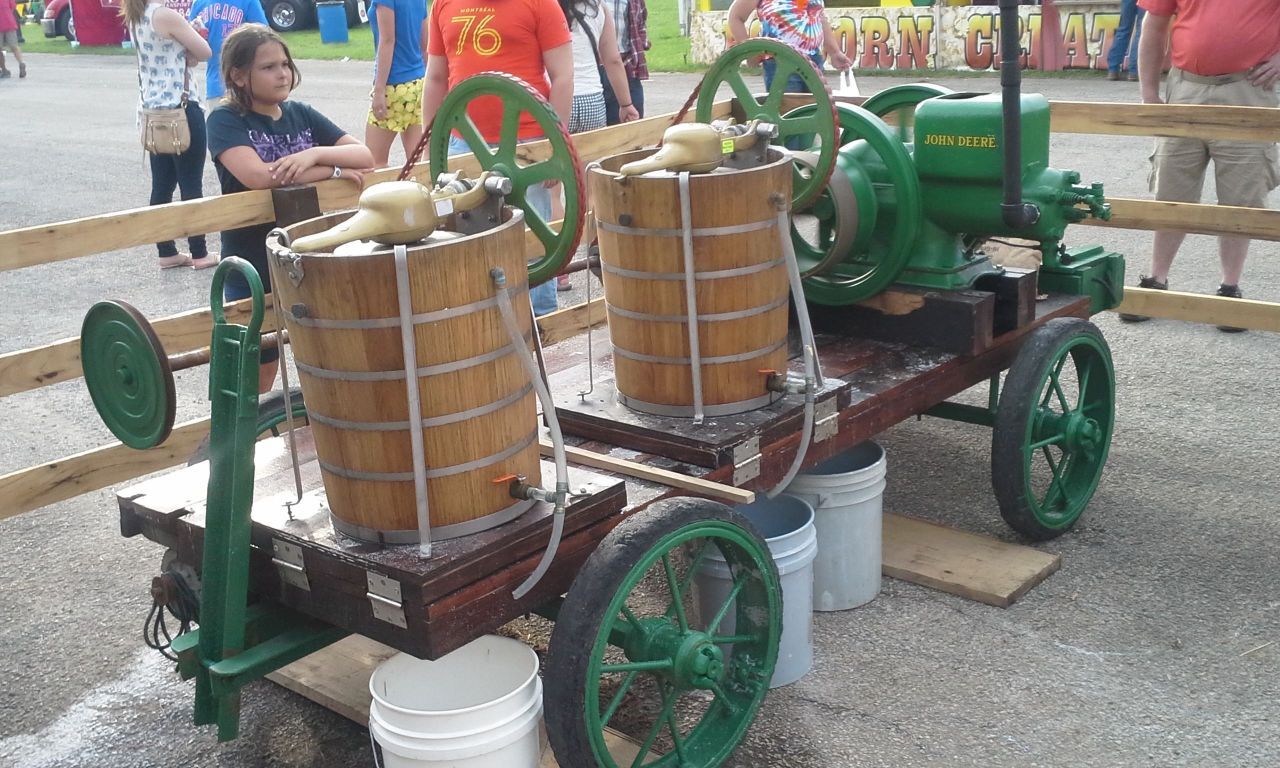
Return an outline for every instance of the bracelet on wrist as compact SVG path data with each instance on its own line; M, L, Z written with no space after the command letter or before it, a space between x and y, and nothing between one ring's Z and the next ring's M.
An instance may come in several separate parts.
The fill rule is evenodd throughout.
M621 105L620 103L619 108L624 108L630 108L634 105L630 103L629 104Z
M342 174L342 168L339 166L334 166L334 168L331 177L332 179L336 179L341 178Z

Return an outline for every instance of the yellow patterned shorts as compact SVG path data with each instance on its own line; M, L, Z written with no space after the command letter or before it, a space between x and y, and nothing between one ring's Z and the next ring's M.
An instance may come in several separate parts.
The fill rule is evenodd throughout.
M420 78L415 80L393 85L386 85L385 94L387 109L387 117L381 120L377 119L371 108L366 123L397 133L401 133L411 126L422 124L422 97L424 80Z

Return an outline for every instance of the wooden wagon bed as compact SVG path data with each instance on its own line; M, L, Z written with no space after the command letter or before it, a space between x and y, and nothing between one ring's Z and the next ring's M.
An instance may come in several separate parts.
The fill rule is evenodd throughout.
M574 466L569 477L575 496L567 510L564 536L551 570L532 592L517 602L510 593L537 565L550 531L550 508L542 503L514 522L475 535L435 543L431 559L419 559L416 546L384 547L335 534L324 508L322 482L308 429L298 430L303 497L290 511L286 504L295 500L293 473L283 437L262 441L257 448L251 582L255 593L311 616L423 658L437 658L563 594L599 541L621 520L661 498L689 493L669 486ZM757 490L770 489L785 475L799 441L802 406L798 396L750 413L709 421L696 431L688 422L633 413L607 402L610 390L607 354L595 362L597 379L593 394L577 396L586 365L572 367L550 377L563 427L587 449L691 476ZM818 399L817 428L804 465L812 466L1007 369L1027 332L1056 317L1087 316L1087 299L1052 296L1037 304L1034 320L1019 329L996 336L984 353L970 355L829 335L819 336L819 354L828 380ZM199 464L125 489L119 495L122 533L142 536L174 549L183 563L201 562L208 464ZM1057 558L1044 557L1007 591L986 601L1005 605L1057 568ZM544 482L551 481L552 466L543 461ZM926 574L918 581L941 587Z

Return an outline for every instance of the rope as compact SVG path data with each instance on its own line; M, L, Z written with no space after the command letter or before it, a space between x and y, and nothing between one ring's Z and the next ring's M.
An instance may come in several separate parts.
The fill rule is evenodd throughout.
M415 165L419 162L429 142L432 126L428 125L424 127L423 135L412 152L406 159L396 180L403 181L408 180L411 176Z

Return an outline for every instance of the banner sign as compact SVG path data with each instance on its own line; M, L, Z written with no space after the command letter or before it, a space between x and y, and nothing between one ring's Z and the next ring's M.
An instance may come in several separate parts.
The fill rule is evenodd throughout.
M855 67L882 70L943 69L991 70L999 67L999 12L995 6L828 8L825 13L840 47L853 61ZM1059 11L1064 67L1080 69L1106 69L1106 58L1120 21L1115 2L1092 5L1074 4ZM728 39L727 11L703 11L694 13L691 35L693 61L709 65L726 47ZM1024 67L1038 69L1041 51L1041 7L1024 5L1019 8L1019 29ZM760 33L760 23L753 18L748 29L754 36Z

